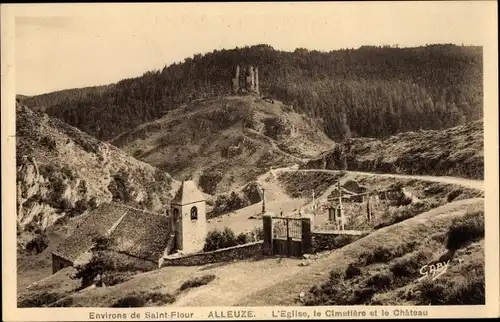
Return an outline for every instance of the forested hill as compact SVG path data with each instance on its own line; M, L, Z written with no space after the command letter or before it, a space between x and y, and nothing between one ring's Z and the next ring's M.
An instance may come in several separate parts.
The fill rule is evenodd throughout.
M364 46L358 49L347 49L325 52L297 49L293 52L278 51L267 45L260 45L229 50L216 50L205 55L197 54L181 63L176 63L156 71L150 71L137 78L127 79L108 86L69 90L47 94L26 99L25 103L30 106L44 108L49 115L55 116L103 140L108 140L143 123L160 117L167 111L195 99L227 94L230 90L232 73L236 63L243 68L249 64L258 65L261 92L293 106L294 110L325 121L325 132L332 138L338 139L348 136L383 137L400 132L424 129L438 129L459 125L482 117L482 47L460 46L446 44L409 48L381 47Z

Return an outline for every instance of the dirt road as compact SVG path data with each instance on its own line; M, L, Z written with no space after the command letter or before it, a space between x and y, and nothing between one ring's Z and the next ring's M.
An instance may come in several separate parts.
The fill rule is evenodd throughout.
M399 174L373 173L369 172L349 171L343 171L348 174L364 176L371 176L386 177L406 179L414 179L431 182L438 182L448 184L454 184L469 188L475 189L479 190L484 191L484 180L476 180L463 178L444 176L411 175ZM317 172L338 173L342 170L313 169L301 169L281 168L270 170L276 172Z

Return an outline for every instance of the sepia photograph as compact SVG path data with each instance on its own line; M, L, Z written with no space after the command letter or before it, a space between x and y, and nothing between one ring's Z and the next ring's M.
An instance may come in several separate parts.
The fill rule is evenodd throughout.
M486 285L486 258L497 258L498 246L498 232L485 233L485 222L498 231L498 211L486 211L486 125L497 120L488 117L488 109L498 113L498 96L486 90L486 50L491 29L488 1L426 2L239 3L115 4L28 5L13 16L11 44L15 75L8 110L2 99L2 113L12 113L12 132L2 132L13 146L10 158L2 153L2 162L12 162L12 181L7 182L15 209L10 209L8 230L16 232L15 239L2 247L12 253L15 280L13 305L18 308L155 308L160 310L143 310L140 317L147 320L196 319L196 313L175 308L213 308L202 318L257 319L252 307L274 307L268 319L315 318L305 307L322 307L321 318L353 318L384 317L384 310L369 311L371 307L391 306L387 318L429 317L429 306L485 306L488 300L486 288L498 289L496 284ZM107 310L85 314L83 319L129 319L132 311ZM488 147L497 154L498 140ZM497 172L490 172L489 180L498 179Z

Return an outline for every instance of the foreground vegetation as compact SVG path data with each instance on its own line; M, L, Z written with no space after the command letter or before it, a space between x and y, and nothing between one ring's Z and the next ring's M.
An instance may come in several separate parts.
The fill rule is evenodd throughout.
M375 245L361 252L357 258L346 265L331 270L329 279L325 283L312 287L305 301L305 305L393 305L397 304L436 305L473 305L484 304L484 210L471 209L462 216L454 218L448 225L448 229L443 233L437 232L421 239L408 240ZM434 281L431 276L420 281L418 280L422 275L420 269L426 265L441 263L449 263L448 271ZM446 250L437 258L436 250Z

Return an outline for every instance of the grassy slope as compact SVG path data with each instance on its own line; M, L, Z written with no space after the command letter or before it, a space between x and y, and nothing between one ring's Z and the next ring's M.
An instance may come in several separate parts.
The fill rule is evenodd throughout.
M90 289L77 293L73 293L65 289L72 306L108 306L130 293L147 292L159 292L163 294L175 294L181 285L188 280L208 274L214 274L217 278L205 286L178 295L174 306L225 305L264 306L273 305L301 305L296 301L300 292L307 292L306 300L313 301L317 295L308 292L315 285L319 290L323 284L329 290L331 271L344 272L349 264L358 262L360 258L370 258L375 253L382 253L389 257L387 263L371 262L360 266L362 271L361 275L348 281L340 281L336 287L348 288L350 295L354 291L359 292L369 280L376 281L377 277L387 273L392 265L403 258L422 252L427 256L422 262L429 263L447 253L446 244L446 234L455 219L464 217L467 212L483 209L483 199L469 199L454 202L422 214L389 227L383 228L353 243L335 251L326 253L314 260L306 267L298 266L301 260L291 259L279 260L275 258L253 261L239 261L235 263L217 264L200 267L166 267L155 271L135 275L131 280L111 287ZM479 240L458 250L452 258L449 271L439 278L441 284L451 283L457 287L455 281L462 281L469 276L461 268L475 268L477 274L481 274L483 242ZM419 304L426 299L416 291L422 291L422 285L414 282L417 277L405 278L402 285L393 277L389 288L380 290L377 296L360 304ZM322 292L327 298L320 298L325 304L335 293ZM45 280L45 285L53 285L60 282ZM48 286L39 285L37 290L49 290ZM247 283L258 278L260 283ZM431 288L427 293L437 292Z
M483 178L484 161L483 150L483 121L477 121L440 131L424 131L400 133L385 140L381 140L370 138L356 138L345 140L335 149L321 155L306 164L303 168L338 169L357 171L431 175L444 175L479 179Z
M125 133L114 139L112 143L140 159L164 170L179 179L189 177L199 181L201 188L209 194L226 191L244 185L273 166L280 166L301 162L302 158L307 158L332 147L333 143L310 119L295 113L279 102L272 104L253 96L234 96L228 97L195 101L176 110L153 122L143 124L133 131Z
M355 263L363 254L375 252L378 247L382 247L394 256L386 263L377 263L365 268L364 274L373 275L387 270L391 261L408 253L419 251L427 251L431 253L428 261L437 260L441 256L447 253L446 246L446 241L442 236L448 231L453 219L462 217L469 211L483 209L484 198L457 201L429 211L407 220L379 230L353 243L333 252L321 259L304 268L300 275L294 276L269 288L255 292L237 305L259 306L280 305L301 305L297 300L300 293L310 291L313 286L320 287L324 284L328 291L331 271L344 271L350 263ZM474 256L466 255L466 252L457 252L451 263L452 268L455 273L442 275L441 279L452 279L463 272L458 273L454 267L459 259L471 261L480 266L484 265L481 256ZM385 300L385 304L389 303L394 304L404 300L397 294ZM404 247L413 243L413 246L405 250ZM397 250L401 250L398 255ZM385 293L389 290L380 292Z

